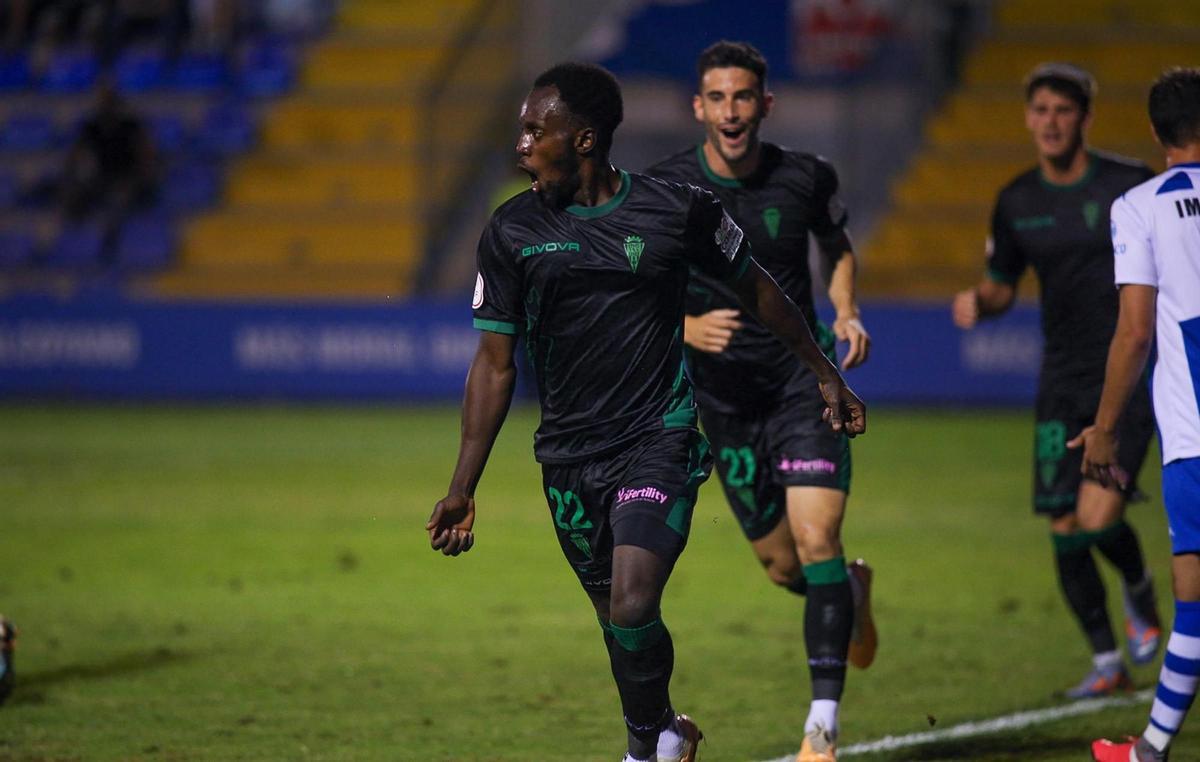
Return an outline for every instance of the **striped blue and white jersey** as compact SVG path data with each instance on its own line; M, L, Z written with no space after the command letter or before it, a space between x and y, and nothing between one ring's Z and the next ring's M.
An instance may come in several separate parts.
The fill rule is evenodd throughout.
M1200 397L1200 163L1179 164L1128 191L1112 204L1111 215L1116 283L1145 285L1157 288L1157 360L1153 375L1153 400L1162 442L1164 464L1180 459L1200 457L1200 409L1196 400Z

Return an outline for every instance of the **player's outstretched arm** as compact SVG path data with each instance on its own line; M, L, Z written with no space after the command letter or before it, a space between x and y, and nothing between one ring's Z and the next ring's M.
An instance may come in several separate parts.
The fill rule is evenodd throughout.
M733 286L742 304L795 353L815 374L827 406L825 417L835 431L843 431L851 437L866 431L866 409L864 404L845 384L837 368L825 355L815 341L801 311L758 264L751 260L743 273Z
M438 501L425 527L429 534L432 548L454 557L471 549L474 543L473 524L475 516L474 493L492 447L510 406L516 377L513 355L515 336L483 331L468 374L464 396L460 445L457 462L446 497Z
M1121 468L1117 459L1116 429L1121 416L1141 377L1149 358L1155 331L1157 290L1150 285L1121 285L1118 322L1110 347L1106 367L1105 380L1095 422L1066 445L1071 448L1084 447L1081 469L1083 475L1107 486L1125 487L1130 477Z
M864 363L868 358L871 346L871 339L862 322L856 298L856 278L857 262L854 253L847 249L836 256L832 269L828 277L828 293L830 300L836 311L833 327L834 334L839 341L847 342L848 348L841 366L843 370L848 370Z
M952 317L955 325L964 330L972 329L980 320L1005 313L1012 307L1016 296L1016 288L1012 285L987 278L985 278L976 287L958 292L952 303Z

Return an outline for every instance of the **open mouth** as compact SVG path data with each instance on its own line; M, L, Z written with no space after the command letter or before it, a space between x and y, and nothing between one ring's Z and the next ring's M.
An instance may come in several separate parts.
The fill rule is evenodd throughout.
M536 174L530 169L522 163L519 162L517 166L522 171L529 175L531 183L531 189L536 193L540 192L540 183Z
M724 126L719 128L719 132L731 143L737 143L745 136L747 129L747 125L736 125L734 126Z

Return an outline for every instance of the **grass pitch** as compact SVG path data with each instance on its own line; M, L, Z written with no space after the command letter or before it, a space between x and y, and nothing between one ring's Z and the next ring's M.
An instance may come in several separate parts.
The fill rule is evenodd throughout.
M476 548L457 560L430 552L422 525L449 478L457 446L456 409L323 408L11 407L0 408L0 608L20 625L17 690L0 712L0 760L618 760L624 745L619 709L596 620L556 545L531 451L534 411L513 410L480 487ZM1029 514L1031 414L875 410L869 435L855 442L855 479L844 535L849 554L866 556L876 568L875 605L883 643L875 666L851 673L842 710L844 745L1057 704L1054 692L1077 680L1090 664L1083 642L1056 589L1045 523ZM698 718L707 736L705 762L750 762L795 753L809 699L800 600L768 584L712 481L702 490L689 545L666 592L664 614L676 641L675 704ZM1080 760L1093 737L1141 731L1146 707L1112 710L1021 731L862 757L911 760ZM1153 500L1131 508L1169 616L1168 547L1154 452L1142 480ZM1172 759L1200 759L1200 735L1184 730ZM1140 687L1154 685L1157 666L1135 672ZM1120 612L1118 584L1108 570L1113 611Z

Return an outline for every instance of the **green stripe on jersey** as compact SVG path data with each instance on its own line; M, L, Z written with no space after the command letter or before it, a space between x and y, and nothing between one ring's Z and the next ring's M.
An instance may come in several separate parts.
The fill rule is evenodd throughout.
M988 268L986 272L988 278L995 282L1007 285L1015 285L1018 279L1017 277L1010 276L997 270L990 268Z
M580 218L591 219L605 216L619 207L628 195L632 184L629 174L624 170L620 170L621 183L617 192L608 202L595 206L570 205L566 208L567 212Z
M738 179L722 177L714 172L708 163L704 150L704 143L697 146L697 155L700 166L706 177L711 181L721 186L733 188L739 188L743 185Z
M518 332L515 324L503 321L487 320L476 318L473 321L473 325L476 329L508 335L514 335Z

